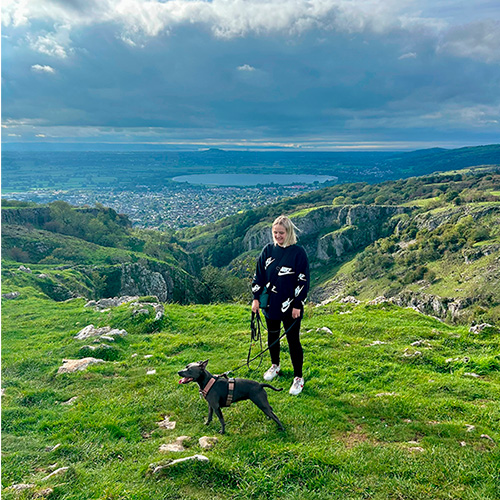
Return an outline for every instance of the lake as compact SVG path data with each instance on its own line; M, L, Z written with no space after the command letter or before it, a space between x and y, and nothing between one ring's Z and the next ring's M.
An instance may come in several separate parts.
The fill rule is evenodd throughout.
M250 186L272 184L286 185L297 184L312 184L316 182L321 183L332 180L337 180L337 177L333 176L305 174L195 174L172 177L175 182L187 182L193 184L227 186Z

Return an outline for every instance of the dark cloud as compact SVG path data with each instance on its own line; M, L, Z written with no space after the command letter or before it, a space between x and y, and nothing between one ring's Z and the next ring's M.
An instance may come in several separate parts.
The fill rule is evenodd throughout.
M500 69L495 60L495 46L487 35L498 33L498 22L484 21L448 30L441 39L430 29L403 29L395 22L390 29L353 31L313 28L297 33L248 31L245 36L218 38L209 25L184 25L144 38L117 28L115 19L51 30L42 19L28 25L4 28L2 93L4 122L11 132L28 140L40 134L61 140L82 137L129 141L192 140L277 140L309 143L335 141L425 142L440 141L466 143L473 141L496 142L499 130L500 98L498 92ZM58 7L88 12L99 6L74 0L69 2L51 2Z

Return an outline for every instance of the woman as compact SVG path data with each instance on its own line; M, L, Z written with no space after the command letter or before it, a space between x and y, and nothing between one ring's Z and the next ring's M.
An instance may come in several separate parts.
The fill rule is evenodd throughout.
M304 380L302 371L303 363L303 351L300 341L300 324L309 287L309 265L306 253L302 247L296 245L297 239L294 225L288 217L281 215L272 223L272 235L274 244L270 243L264 247L257 262L256 271L252 284L253 299L252 306L252 311L256 313L260 308L260 298L265 288L269 296L268 305L264 310L268 332L268 342L272 366L264 373L264 380L269 381L276 377L280 370L280 345L278 341L280 334L281 322L285 330L294 372L294 380L289 392L293 395L299 395L303 388Z

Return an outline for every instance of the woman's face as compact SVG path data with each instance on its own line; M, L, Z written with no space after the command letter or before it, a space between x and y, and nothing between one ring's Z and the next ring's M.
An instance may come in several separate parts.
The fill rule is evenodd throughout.
M286 238L286 231L285 227L279 224L277 224L272 227L273 236L274 240L279 246L283 246L284 243Z

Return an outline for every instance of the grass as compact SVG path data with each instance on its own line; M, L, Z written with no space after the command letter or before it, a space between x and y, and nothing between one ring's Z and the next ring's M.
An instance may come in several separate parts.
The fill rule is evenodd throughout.
M218 436L218 421L205 428L206 403L199 398L196 385L179 385L177 371L190 362L209 358L211 373L220 373L244 363L249 343L249 307L241 305L166 306L166 318L154 325L133 315L129 305L99 313L85 307L82 299L57 304L28 286L17 299L3 303L3 386L2 487L18 483L34 483L35 489L18 496L4 488L3 498L30 498L33 493L49 486L54 489L50 499L340 499L491 500L500 498L500 405L500 334L470 334L467 328L450 326L411 310L396 307L337 304L308 309L302 326L306 384L303 393L295 398L287 395L293 376L286 344L282 344L282 376L272 383L285 389L282 393L269 392L270 402L287 429L283 433L250 402L240 402L224 410L228 431L211 451L202 450L197 443L201 435ZM124 327L130 334L113 342L118 358L74 374L56 375L63 358L79 358L79 349L90 341L75 341L74 335L89 323ZM210 463L184 463L153 477L150 465L200 453L209 457ZM185 453L159 453L160 444L172 442L180 435L190 436ZM260 370L239 369L237 376L260 379L268 363L267 356ZM64 476L43 481L53 467L70 467ZM167 416L178 424L174 430L160 429L157 423ZM60 404L77 395L73 405ZM146 375L154 367L156 374Z

